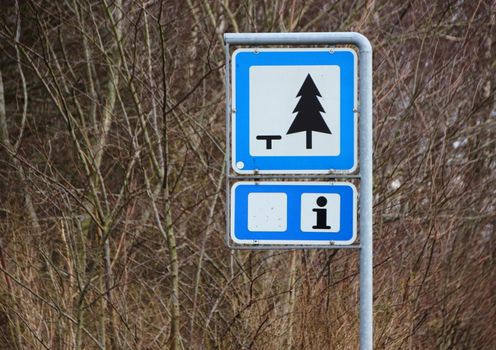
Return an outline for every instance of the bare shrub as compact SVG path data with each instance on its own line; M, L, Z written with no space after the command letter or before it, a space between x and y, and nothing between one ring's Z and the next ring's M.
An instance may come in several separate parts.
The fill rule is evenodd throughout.
M142 2L122 1L54 1L32 0L0 3L0 162L0 348L51 348L293 349L358 349L358 260L356 251L301 251L229 252L224 245L224 57L222 37L223 32L304 31L361 31L374 45L375 229L375 346L380 349L492 349L496 347L495 318L495 116L495 5L493 1L411 1L223 1L175 0Z

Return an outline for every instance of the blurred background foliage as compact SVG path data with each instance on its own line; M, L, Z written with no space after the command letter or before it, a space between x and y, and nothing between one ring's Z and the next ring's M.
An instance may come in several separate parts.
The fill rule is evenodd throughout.
M1 349L358 349L358 255L356 251L296 251L230 252L223 243L225 229L224 156L225 143L224 32L357 31L367 36L374 46L374 222L375 348L380 349L496 349L495 186L496 99L495 4L494 0L458 1L189 0L141 1L111 0L7 0L0 2L0 345Z

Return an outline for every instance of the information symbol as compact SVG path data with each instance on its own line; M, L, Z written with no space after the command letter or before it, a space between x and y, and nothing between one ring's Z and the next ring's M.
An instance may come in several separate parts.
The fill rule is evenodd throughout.
M330 229L331 227L327 225L327 209L323 208L327 205L327 199L323 196L321 196L317 198L316 203L320 208L315 208L311 210L316 213L316 221L317 221L316 225L312 226L313 229Z

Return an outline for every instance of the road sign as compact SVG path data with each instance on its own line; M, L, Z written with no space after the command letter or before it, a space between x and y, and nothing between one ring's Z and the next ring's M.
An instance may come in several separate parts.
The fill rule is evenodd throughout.
M339 247L358 248L360 252L360 350L373 350L373 242L372 237L373 167L372 158L373 140L372 119L373 101L372 78L372 46L368 39L359 33L348 32L330 33L228 33L224 34L226 57L226 125L227 141L231 132L233 154L231 158L231 141L226 143L226 163L231 162L235 171L241 174L262 174L251 177L263 179L266 173L325 173L330 170L340 170L348 174L356 168L356 115L349 116L351 106L356 107L356 56L351 50L329 50L330 57L324 49L280 50L239 50L234 53L232 61L232 104L228 88L230 83L230 48L234 45L351 45L357 46L360 57L360 106L360 244ZM351 206L346 194L319 190L303 192L298 196L288 188L293 183L283 183L280 188L268 189L263 182L257 186L252 183L236 184L230 189L230 170L228 165L225 169L226 181L226 243L232 249L304 249L311 248L334 249L334 245L309 245L314 236L338 234L331 231L337 227L336 218L327 216L339 210L339 233L350 236L343 227L349 224L349 215L342 216L353 208L351 237L355 238L356 212L356 200L354 188ZM294 104L289 101L290 93L296 93ZM282 116L290 113L294 117L287 120ZM230 239L243 244L231 245ZM347 238L339 236L343 245ZM302 183L307 187L313 183ZM244 244L263 243L249 246ZM257 211L259 204L263 209ZM336 198L339 194L339 205Z
M353 184L344 182L335 183L315 182L277 182L238 182L233 185L231 191L230 233L233 241L242 244L302 244L321 245L338 244L345 245L353 243L356 237L357 208L356 199L356 190Z
M355 51L351 49L238 49L233 53L232 78L232 147L233 151L232 162L233 169L239 174L268 173L326 173L330 171L351 172L355 170L357 162L356 92L357 62Z

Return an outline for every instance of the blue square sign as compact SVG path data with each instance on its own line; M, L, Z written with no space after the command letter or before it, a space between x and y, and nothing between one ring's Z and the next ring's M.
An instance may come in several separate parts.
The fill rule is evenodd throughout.
M230 219L230 237L237 244L265 244L298 245L302 244L315 245L345 245L353 243L356 237L357 207L356 190L353 184L344 182L335 183L313 182L237 182L231 188Z
M356 114L357 96L357 59L355 51L351 49L238 49L232 55L232 164L234 171L241 174L268 173L327 173L332 172L351 173L356 169L357 159L357 118Z

